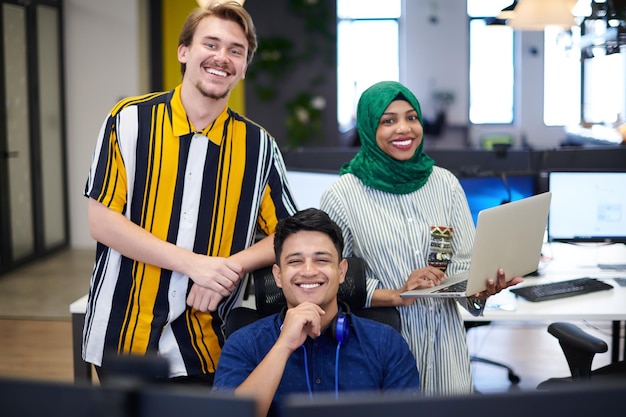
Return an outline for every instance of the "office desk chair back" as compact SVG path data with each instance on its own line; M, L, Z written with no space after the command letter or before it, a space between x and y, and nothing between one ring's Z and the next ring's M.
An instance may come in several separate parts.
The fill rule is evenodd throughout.
M254 285L254 292L256 309L241 307L233 309L229 314L225 323L225 337L230 336L236 330L261 318L275 313L279 313L286 303L282 290L276 286L271 267L266 267L253 272L252 277ZM365 308L366 296L365 263L360 257L347 257L348 268L344 282L339 286L338 299L347 303L352 314L378 321L391 326L400 331L400 317L398 311L392 307Z
M596 354L607 352L608 346L604 341L585 332L575 324L562 322L556 322L548 325L548 332L558 339L563 351L569 367L571 375L566 377L554 377L540 383L537 389L548 390L579 383L608 384L618 384L626 388L626 360L618 361L592 371L592 362Z

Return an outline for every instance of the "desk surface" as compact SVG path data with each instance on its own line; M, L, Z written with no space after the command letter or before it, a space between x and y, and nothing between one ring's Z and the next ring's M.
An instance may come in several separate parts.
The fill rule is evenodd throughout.
M626 245L620 244L607 245L597 244L576 245L560 243L546 243L543 249L543 259L539 269L540 275L536 277L527 277L521 286L538 284L587 276L601 279L613 286L613 290L581 295L555 300L536 302L531 302L516 296L508 290L490 298L484 316L478 317L471 316L465 309L460 308L464 319L474 321L488 321L587 320L626 320L626 287L621 287L611 278L618 277L626 277L626 270L610 270L598 268L597 264L626 264ZM70 305L70 313L75 314L84 314L86 309L87 294Z
M88 295L86 294L72 303L70 304L69 309L71 314L85 314L86 311Z
M545 320L549 321L562 320L626 320L626 287L621 286L612 279L616 277L626 277L626 270L599 269L598 264L626 264L626 246L622 244L605 245L599 244L576 245L560 243L548 243L544 245L543 259L539 267L539 276L526 277L524 282L516 287L532 285L583 277L593 277L604 281L615 287L611 290L547 301L531 302L516 296L507 289L488 299L487 308L482 317L474 317L461 308L464 320L479 321L530 321Z

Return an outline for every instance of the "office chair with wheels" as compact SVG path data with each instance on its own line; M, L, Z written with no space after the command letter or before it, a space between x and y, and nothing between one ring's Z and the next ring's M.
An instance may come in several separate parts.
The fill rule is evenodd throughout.
M538 389L552 389L570 385L574 383L615 383L626 384L626 360L618 361L594 370L591 369L594 356L598 353L608 352L608 346L603 340L589 334L575 324L562 322L556 322L549 325L547 331L556 338L561 346L569 367L571 375L566 377L551 378L538 384Z
M506 364L489 359L474 355L470 355L470 362L477 362L491 365L503 368L507 370L508 374L508 378L511 383L515 385L519 383L521 379L510 366L506 365ZM478 321L465 321L464 324L466 332L475 327L477 327L490 324L490 322Z
M256 309L245 307L234 308L226 318L224 331L226 339L236 330L261 318L279 312L287 304L281 289L276 286L271 267L266 267L253 272L252 277L254 284L255 303ZM378 321L391 326L400 332L400 317L398 311L392 307L379 307L365 308L366 296L365 269L364 261L357 257L348 257L348 269L343 283L339 286L338 299L348 304L352 314Z

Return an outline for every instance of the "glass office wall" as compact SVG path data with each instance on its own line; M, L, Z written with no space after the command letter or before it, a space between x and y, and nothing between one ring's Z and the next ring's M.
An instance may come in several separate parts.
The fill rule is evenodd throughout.
M61 77L60 46L57 37L50 35L59 33L59 10L50 6L39 5L36 11L38 34L37 50L38 62L45 65L38 65L39 105L39 121L41 145L41 158L43 214L43 239L45 248L51 248L66 242L65 189L64 185L65 181L63 162L64 158L62 107Z
M6 232L11 236L10 245L12 257L18 259L34 253L33 213L31 165L30 131L29 114L26 12L25 7L9 4L3 4L2 10L4 75L6 116L7 165L10 227Z
M62 78L61 1L28 1L2 1L0 21L2 36L0 47L0 98L5 105L0 112L0 273L68 244L67 205L65 185L65 169L63 85Z

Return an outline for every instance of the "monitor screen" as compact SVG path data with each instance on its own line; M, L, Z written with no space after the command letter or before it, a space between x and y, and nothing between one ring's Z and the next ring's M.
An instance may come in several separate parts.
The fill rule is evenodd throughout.
M238 396L231 392L213 392L204 387L169 384L171 385L158 385L147 386L138 391L134 397L136 410L130 411L124 415L139 417L164 417L181 416L190 417L197 416L220 417L257 417L255 401L251 398L246 398Z
M626 172L570 172L548 172L548 188L552 193L552 198L548 223L548 237L550 241L626 242Z
M459 180L466 195L475 226L476 225L478 214L481 210L493 207L507 202L516 201L536 194L536 176L533 174L504 174L500 175L490 175L466 177L460 177Z
M74 417L97 416L169 417L174 416L256 417L256 404L253 399L237 396L231 392L211 392L210 388L169 384L143 383L139 379L126 378L112 379L107 386L10 378L0 376L0 408L2 417L51 416Z
M308 208L319 208L320 204L320 199L324 191L340 177L338 173L319 172L307 171L287 170L287 179L298 208L300 210Z
M446 416L481 417L505 414L509 417L552 417L556 415L571 417L587 417L598 412L599 403L608 410L624 408L624 384L607 385L599 384L572 384L550 391L529 390L477 395L441 396L413 396L390 393L377 394L373 393L359 395L346 393L337 399L330 396L315 397L313 401L304 395L288 397L285 401L281 416L286 417L347 417L351 416L368 417L378 417L387 415L398 417Z

